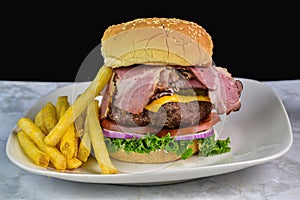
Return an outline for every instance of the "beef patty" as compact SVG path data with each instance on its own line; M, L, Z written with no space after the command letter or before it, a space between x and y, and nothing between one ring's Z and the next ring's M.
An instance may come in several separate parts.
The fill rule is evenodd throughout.
M211 112L212 108L212 104L210 102L198 101L193 101L188 103L184 103L170 102L165 104L160 108L158 112L152 112L145 109L139 114L133 114L122 110L116 107L110 107L108 114L108 118L114 121L118 124L128 126L146 126L148 125L153 126L157 126L171 129L181 127L195 126L208 117Z

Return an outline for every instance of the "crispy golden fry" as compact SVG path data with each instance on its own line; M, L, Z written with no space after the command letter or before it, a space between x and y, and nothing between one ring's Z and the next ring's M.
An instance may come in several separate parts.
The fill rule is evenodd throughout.
M78 156L77 156L81 161L86 162L89 156L90 156L91 150L91 140L89 132L87 129L88 127L87 122L88 124L88 120L86 120L85 123L85 127L83 132L83 136L81 138L78 151Z
M56 113L56 108L51 102L47 102L45 106L42 109L42 113L43 123L45 127L46 128L48 133L54 128L58 121L57 122Z
M76 136L74 124L73 122L69 127L66 132L63 136L60 142L60 150L62 153L66 158L66 159L70 159L74 156L75 152L75 140L79 139Z
M36 115L34 121L35 124L41 129L44 134L48 134L48 132L45 126L44 125L42 114L42 110L43 112L42 108Z
M49 163L49 155L48 155L39 149L28 135L21 130L17 133L17 137L20 144L20 145L26 154L33 160L36 165L43 167L48 167Z
M68 101L68 96L60 96L57 98L56 105L56 116L58 121L63 115L69 107L70 105L70 103Z
M22 119L21 117L17 123L18 127L26 133L34 142L38 147L40 149L44 152L46 152L46 146L44 143L45 134L39 129L30 118L24 117Z
M46 148L46 153L50 156L50 160L54 167L58 170L65 170L67 166L66 159L62 153L58 150L58 148L51 146L45 144Z
M58 144L60 150L67 160L67 169L68 167L68 163L71 158L76 158L78 153L78 145L79 139L78 134L74 126L74 123L72 123L63 136ZM68 101L68 96L59 96L57 99L56 107L56 111L58 120L60 119L69 107L70 105ZM73 166L75 166L74 163Z
M90 155L91 151L91 138L88 129L88 120L86 120L87 114L86 116L87 110L86 108L84 111L84 120L83 129L80 129L78 132L79 137L81 138L80 141L78 152L78 157L81 161L86 162L88 159Z
M51 132L45 137L45 143L49 145L55 146L60 140L63 135L68 128L75 120L87 107L90 102L92 102L96 95L98 95L102 90L110 79L112 74L112 70L110 67L104 66L98 71L98 72L96 76L89 86L75 101L68 109Z
M50 157L50 161L54 166L57 170L62 170L66 169L66 159L59 150L55 147L46 145L44 142L45 135L40 129L30 118L24 117L20 118L17 124L19 128L25 132L33 141L41 151L45 152Z
M83 128L84 130L84 126L86 115L86 108L75 120L75 127L78 133L82 132Z
M77 131L75 128L75 136L74 147L74 151L73 158L77 158L78 154L79 142L80 139Z
M79 138L82 138L84 134L84 129L81 129L76 131Z
M70 158L72 159L67 159L67 169L75 169L81 166L82 165L82 161L77 158Z
M118 173L118 171L116 167L112 164L110 157L108 153L104 139L103 133L99 122L98 115L98 103L97 101L93 101L88 105L87 112L87 117L86 121L88 121L87 125L88 127L88 131L90 135L92 143L92 145L98 165L99 165L103 174L114 174Z

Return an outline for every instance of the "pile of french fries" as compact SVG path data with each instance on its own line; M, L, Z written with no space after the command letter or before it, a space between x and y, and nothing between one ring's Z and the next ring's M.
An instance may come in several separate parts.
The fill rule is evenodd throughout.
M105 144L102 129L100 125L98 117L99 103L95 98L102 90L110 79L112 74L112 69L103 65L94 79L86 90L76 98L73 104L69 102L68 97L63 95L58 97L55 103L47 102L35 116L34 119L23 117L18 120L17 125L18 126L17 137L20 145L25 153L36 165L47 168L52 167L59 171L76 169L89 159L92 149L102 174L114 174L118 173L117 168L112 164Z

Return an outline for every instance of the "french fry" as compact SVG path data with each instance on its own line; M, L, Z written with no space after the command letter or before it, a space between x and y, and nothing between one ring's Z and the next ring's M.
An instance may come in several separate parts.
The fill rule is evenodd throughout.
M80 130L76 130L77 134L79 138L82 138L84 134L84 129L78 129Z
M76 119L74 123L75 127L76 138L78 138L75 141L75 146L74 157L78 157L79 153L79 143L84 133L84 126L86 114L86 108ZM89 151L84 154L82 151L83 150L85 149L83 145L82 147L83 144L81 144L81 153L80 157L82 158L85 162L88 157L90 153L90 151Z
M35 124L41 129L44 134L48 134L48 132L45 126L44 125L42 114L42 110L43 112L42 108L36 115L34 121Z
M74 124L73 122L69 127L66 132L63 136L60 142L60 150L62 153L66 158L66 159L70 159L74 156L75 152L75 140L79 139L76 136Z
M45 127L46 128L48 133L55 127L58 121L57 122L56 113L56 108L51 102L47 102L45 106L42 109L42 113L43 123Z
M46 145L46 153L50 156L50 160L54 167L58 170L65 170L66 168L67 163L66 159L62 153L55 147L44 144Z
M67 161L73 157L77 157L78 149L78 141L79 139L78 134L74 126L74 123L72 123L65 134L63 136L61 140L57 145L62 153L67 159ZM57 99L56 107L56 111L58 120L61 118L70 105L68 101L68 96L59 96Z
M118 173L118 170L112 163L106 147L103 134L98 117L98 102L95 100L88 105L87 112L87 117L86 122L88 119L87 127L88 125L88 131L90 135L92 143L92 145L97 162L100 167L103 174L114 174Z
M68 96L60 96L57 98L56 105L56 116L58 121L63 115L69 107L70 105L70 103L68 101Z
M77 130L75 128L75 136L74 147L74 151L73 158L77 158L78 155L79 141L80 140L79 137Z
M17 123L18 127L26 133L34 142L38 147L40 149L44 152L46 152L46 146L44 143L45 134L38 128L30 118L24 117L22 119L21 117Z
M43 167L48 167L49 163L49 155L48 155L39 149L28 135L21 130L22 131L18 131L17 136L20 145L24 151L33 161L36 165Z
M82 161L77 158L70 158L72 159L68 159L67 162L67 169L74 169L80 167L82 165Z
M57 170L62 170L66 169L66 159L60 151L55 147L46 145L44 142L45 135L41 130L30 118L24 117L19 119L17 123L18 127L22 130L30 137L40 150L44 152L48 155L49 155L50 161L54 166Z
M85 131L82 136L79 144L78 153L77 157L83 162L86 162L89 157L91 153L92 144L90 135L88 131Z
M68 128L82 112L86 109L88 105L102 90L110 79L112 74L112 70L110 67L104 66L98 71L98 72L96 76L89 86L75 101L68 109L65 113L60 119L57 124L45 138L45 143L49 145L54 146L58 143Z
M79 134L80 132L81 134L84 128L84 126L86 115L86 108L75 120L75 128ZM80 134L78 135L81 136Z

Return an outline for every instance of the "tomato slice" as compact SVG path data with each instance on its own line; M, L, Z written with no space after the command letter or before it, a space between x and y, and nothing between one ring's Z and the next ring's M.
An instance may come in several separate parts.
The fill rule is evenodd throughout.
M147 126L141 127L143 126L133 127L129 127L118 125L114 122L110 120L106 119L105 119L101 122L101 126L106 129L107 129L120 132L133 133L139 134L156 133L157 136L162 137L169 133L170 131L171 136L182 135L192 134L198 132L200 132L206 130L210 128L220 121L220 116L216 113L211 113L209 117L204 121L202 121L199 125L177 129L157 129L157 127Z

